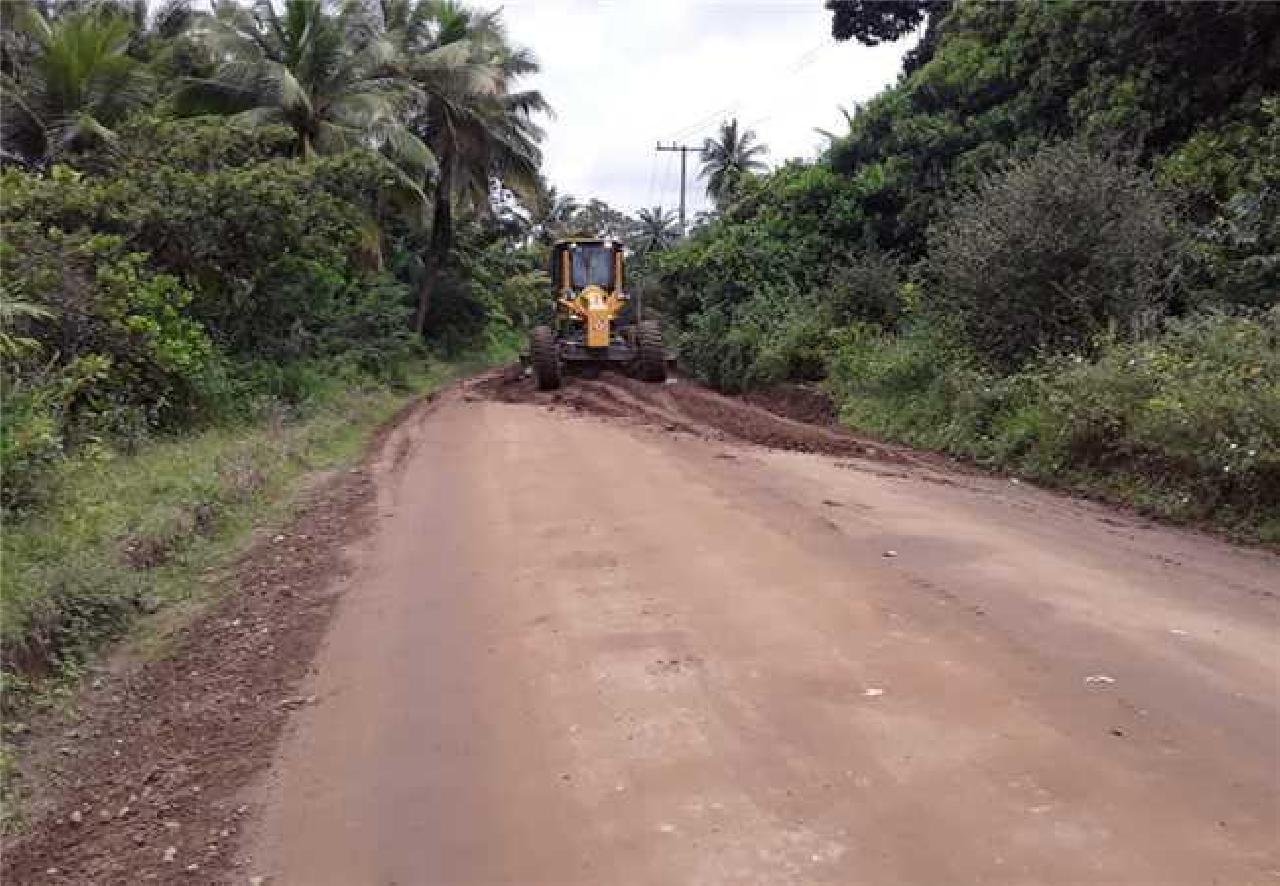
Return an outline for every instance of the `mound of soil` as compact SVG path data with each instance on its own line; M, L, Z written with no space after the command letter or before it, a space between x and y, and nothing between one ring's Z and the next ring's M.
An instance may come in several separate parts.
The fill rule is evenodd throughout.
M597 378L569 377L559 391L539 392L532 380L513 370L473 382L473 394L502 402L561 407L613 418L626 418L678 432L716 439L732 439L779 449L867 458L899 463L920 461L917 454L854 434L838 425L834 403L820 389L798 385L785 385L741 397L725 396L685 379L672 379L666 384L650 384L619 374L604 371Z

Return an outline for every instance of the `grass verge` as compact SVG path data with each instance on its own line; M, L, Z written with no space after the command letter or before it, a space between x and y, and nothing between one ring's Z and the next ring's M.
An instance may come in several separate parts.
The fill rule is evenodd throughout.
M0 743L0 788L8 800L10 775L15 763L14 740L26 733L28 717L42 710L72 703L87 663L108 642L127 635L148 639L147 654L162 654L163 625L214 595L219 569L231 563L256 530L283 522L301 494L318 477L356 462L374 431L413 398L509 356L495 352L453 362L422 360L407 368L397 386L368 380L325 379L301 406L267 408L257 421L207 430L155 442L130 456L103 450L71 459L56 467L48 506L7 524L0 539L4 592L0 599L0 641L3 645L3 739Z

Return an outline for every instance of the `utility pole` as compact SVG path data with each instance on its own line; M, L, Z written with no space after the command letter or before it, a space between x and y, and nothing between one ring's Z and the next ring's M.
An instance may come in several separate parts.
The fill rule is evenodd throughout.
M701 151L701 147L678 144L674 142L670 145L665 146L659 141L656 146L656 152L680 152L681 158L681 181L679 215L679 220L682 236L687 232L686 223L686 159L688 153Z

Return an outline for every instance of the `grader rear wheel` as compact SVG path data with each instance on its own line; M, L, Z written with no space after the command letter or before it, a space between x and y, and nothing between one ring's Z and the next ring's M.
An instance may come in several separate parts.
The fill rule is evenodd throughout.
M538 326L532 331L530 345L530 358L537 386L541 390L551 390L559 388L561 384L561 368L555 332L549 326Z
M636 333L636 345L638 353L637 367L640 378L648 382L663 382L666 378L666 355L660 326L657 320L643 320L638 325Z

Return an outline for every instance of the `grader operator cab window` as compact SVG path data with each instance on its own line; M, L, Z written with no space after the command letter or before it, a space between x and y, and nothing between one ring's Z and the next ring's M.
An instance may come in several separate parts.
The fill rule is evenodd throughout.
M572 288L579 291L589 285L595 285L607 290L613 289L614 260L612 247L601 245L585 245L571 250L572 262Z

